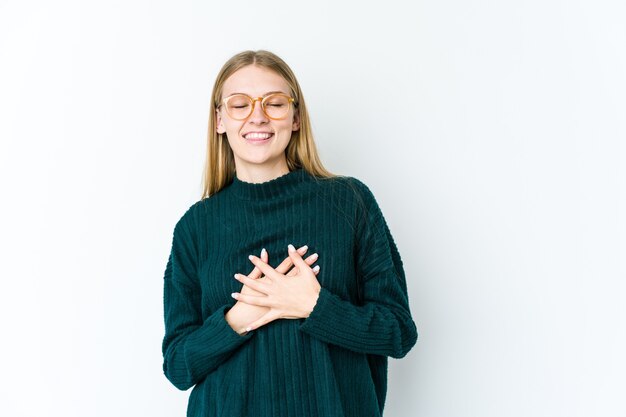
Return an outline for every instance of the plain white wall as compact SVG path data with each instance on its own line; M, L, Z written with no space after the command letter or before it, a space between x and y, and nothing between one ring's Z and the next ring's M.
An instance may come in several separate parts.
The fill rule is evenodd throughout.
M331 171L360 178L373 189L404 258L412 310L420 338L406 359L390 361L388 400L385 413L387 417L625 416L626 358L625 175L626 55L625 7L618 1L386 1L382 3L323 1L193 2L115 1L103 2L66 1L40 2L0 1L0 152L2 289L0 293L1 344L0 415L16 417L153 416L184 416L188 392L177 391L162 375L162 279L175 222L199 196L210 92L216 73L227 58L244 49L270 49L286 59L298 77L308 103L322 159Z

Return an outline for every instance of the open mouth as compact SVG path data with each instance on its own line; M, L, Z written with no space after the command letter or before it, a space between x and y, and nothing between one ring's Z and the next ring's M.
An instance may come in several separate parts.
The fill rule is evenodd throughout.
M255 143L260 143L268 141L274 136L274 134L269 132L252 132L248 133L243 136L247 141Z

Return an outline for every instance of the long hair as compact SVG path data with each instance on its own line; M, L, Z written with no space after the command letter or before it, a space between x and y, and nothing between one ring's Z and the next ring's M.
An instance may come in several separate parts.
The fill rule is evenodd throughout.
M212 96L210 105L205 166L203 173L203 192L201 198L207 198L216 193L231 183L235 175L235 167L234 156L225 134L216 133L216 110L221 101L224 82L236 71L248 65L256 65L273 71L284 78L290 89L291 94L294 99L294 111L298 114L300 122L299 130L292 132L291 138L285 150L286 159L289 171L302 168L315 177L324 178L338 177L324 168L319 157L312 132L310 120L303 95L299 84L294 74L288 65L279 57L273 53L265 50L248 50L236 54L226 62L218 74L213 87Z

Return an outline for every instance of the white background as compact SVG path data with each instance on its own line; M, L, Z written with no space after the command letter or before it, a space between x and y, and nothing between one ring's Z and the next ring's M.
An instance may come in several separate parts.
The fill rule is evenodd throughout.
M386 417L626 416L626 307L626 146L626 52L625 7L621 1L436 1L409 2L269 1L246 2L64 1L48 2L0 1L0 156L2 289L0 293L1 344L0 415L15 417L184 416L188 392L179 391L163 376L161 349L163 333L162 281L175 221L200 197L210 94L217 71L230 56L245 49L269 49L286 60L300 79L323 162L332 172L361 178L375 193L404 259L412 312L420 333L417 345L403 360L390 359Z

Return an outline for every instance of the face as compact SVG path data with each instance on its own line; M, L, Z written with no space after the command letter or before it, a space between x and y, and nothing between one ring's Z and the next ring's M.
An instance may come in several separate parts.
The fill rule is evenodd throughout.
M263 112L260 101L256 101L251 115L246 120L236 120L231 118L223 105L217 110L216 129L218 133L225 133L233 153L237 170L246 170L251 167L266 167L274 170L278 165L286 167L285 150L291 137L292 132L299 130L299 121L292 103L286 118L279 120L270 119ZM231 75L225 82L223 86L222 99L236 93L244 93L253 98L262 97L271 92L279 91L291 96L288 84L281 76L271 70L253 65L249 65L240 69ZM249 135L255 132L271 134L268 140L260 140L258 135Z

